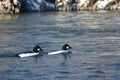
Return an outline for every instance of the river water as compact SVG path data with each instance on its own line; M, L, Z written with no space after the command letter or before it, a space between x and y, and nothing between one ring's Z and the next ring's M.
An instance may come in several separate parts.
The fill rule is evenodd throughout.
M54 12L32 13L26 13L18 14L10 16L11 15L5 15L1 14L0 17L0 79L3 80L120 80L120 11L83 11L79 12ZM40 45L44 51L49 52L56 50L60 50L63 44L64 44L67 43L72 46L72 53L70 58L66 59L61 55L55 55L39 57L36 59L35 57L23 58L14 57L11 55L16 54L26 51L32 51L32 48L36 45Z

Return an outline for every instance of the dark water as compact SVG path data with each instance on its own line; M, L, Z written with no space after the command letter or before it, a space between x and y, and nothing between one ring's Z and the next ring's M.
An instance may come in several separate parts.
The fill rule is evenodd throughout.
M79 12L57 12L35 13L30 13L18 14L13 16L5 15L0 15L0 79L3 80L120 80L120 11L83 11ZM34 57L24 58L10 57L11 55L26 51L32 50L33 47L37 44L39 44L44 50L48 52L61 49L61 46L65 43L67 43L71 45L73 49L72 48L72 53L71 58L70 58L66 60L61 55L57 55L47 56L41 57L36 60Z

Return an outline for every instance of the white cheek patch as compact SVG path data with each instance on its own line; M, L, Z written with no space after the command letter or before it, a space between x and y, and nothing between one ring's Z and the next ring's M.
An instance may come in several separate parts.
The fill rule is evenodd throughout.
M69 49L69 46L65 47L68 49Z
M37 50L40 51L39 47Z

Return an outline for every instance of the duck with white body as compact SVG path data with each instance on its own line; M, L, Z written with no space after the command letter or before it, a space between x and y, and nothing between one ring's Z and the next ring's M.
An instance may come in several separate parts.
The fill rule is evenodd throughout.
M43 51L40 47L39 45L38 45L33 48L33 52L29 52L25 53L27 52L19 54L18 53L18 57L23 57L21 58L25 57L29 57L41 55L47 55L45 54L50 55L61 54L65 55L63 54L67 54L71 51L69 49L73 48L71 47L67 44L64 44L62 48L62 50L55 51L46 53L47 52L43 52Z
M61 50L50 52L47 54L49 55L62 54L66 54L70 52L70 50L68 50L73 48L71 47L67 44L64 44L62 48L62 50Z
M33 52L26 52L19 54L18 53L18 57L29 57L36 56L43 52L43 51L38 44L37 47L36 45L33 49Z

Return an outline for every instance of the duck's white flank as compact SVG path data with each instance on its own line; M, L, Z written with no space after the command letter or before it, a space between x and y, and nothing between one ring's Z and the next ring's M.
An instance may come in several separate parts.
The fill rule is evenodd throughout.
M57 51L49 52L48 55L52 55L65 53L69 52L69 50L61 50Z
M20 57L29 57L38 55L40 53L23 53L18 55Z

